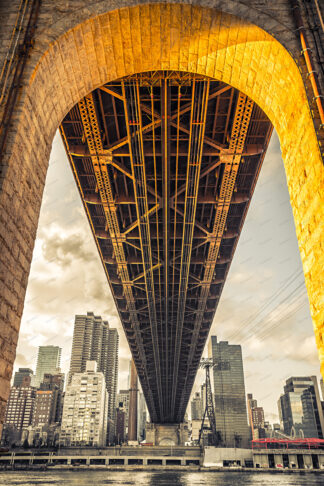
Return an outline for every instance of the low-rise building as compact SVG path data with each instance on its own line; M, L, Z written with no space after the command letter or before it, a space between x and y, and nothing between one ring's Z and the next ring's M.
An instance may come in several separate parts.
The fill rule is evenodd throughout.
M316 438L285 439L271 438L265 438L267 439L253 440L252 443L253 463L255 468L274 469L324 469L324 440Z
M21 386L23 381L25 377L30 377L32 380L33 374L33 370L29 368L19 368L19 369L16 373L15 371L13 385L14 387L18 387Z

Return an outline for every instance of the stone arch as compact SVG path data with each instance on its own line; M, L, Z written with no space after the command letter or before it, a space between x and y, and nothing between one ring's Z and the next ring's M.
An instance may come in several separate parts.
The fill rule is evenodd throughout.
M169 437L164 437L160 439L157 445L162 446L175 446L177 445L174 439Z
M291 13L291 7L287 0L278 0L275 8L261 6L257 2L247 5L244 1L238 0L212 0L171 0L167 3L174 4L182 4L205 8L213 8L228 14L237 16L247 22L252 23L274 36L278 41L292 52L298 54L299 49L299 45L296 41L295 31L295 27ZM112 0L96 0L92 1L80 0L75 8L72 4L62 9L58 8L55 2L50 3L45 7L48 13L48 17L37 34L37 40L38 48L35 58L42 52L48 50L48 45L54 42L69 30L90 19L116 9L116 3ZM118 0L118 7L120 9L135 6L139 4L138 0ZM140 4L156 4L161 3L161 0L142 0Z
M55 131L67 112L85 95L106 82L141 71L166 70L188 71L212 77L231 85L246 94L256 102L270 118L279 134L307 288L320 358L324 367L323 320L323 305L321 299L320 271L323 254L320 238L321 224L323 220L323 185L324 173L321 156L301 74L288 51L273 37L260 28L238 17L213 9L177 3L155 3L118 9L88 19L66 32L52 42L34 67L28 71L29 78L22 94L15 124L16 131L7 144L0 197L1 233L3 237L3 250L0 257L3 265L2 315L0 324L3 342L2 350L0 396L3 405L9 391L8 384L11 374L35 236L50 150Z

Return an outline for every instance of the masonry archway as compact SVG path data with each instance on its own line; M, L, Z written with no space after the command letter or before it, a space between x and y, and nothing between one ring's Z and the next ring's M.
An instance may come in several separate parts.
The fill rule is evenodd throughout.
M154 3L115 10L90 19L64 33L49 46L30 75L22 97L16 135L10 141L0 197L1 207L1 220L4 248L2 255L4 279L1 331L3 337L0 394L3 408L9 392L9 386L36 230L51 145L56 130L66 113L85 95L106 82L138 72L160 70L186 71L208 76L224 82L243 92L262 108L274 125L280 140L295 223L320 358L324 367L323 312L320 270L323 266L323 248L320 237L324 203L323 188L324 171L321 156L301 74L289 53L280 43L262 29L235 16L212 9L187 5Z

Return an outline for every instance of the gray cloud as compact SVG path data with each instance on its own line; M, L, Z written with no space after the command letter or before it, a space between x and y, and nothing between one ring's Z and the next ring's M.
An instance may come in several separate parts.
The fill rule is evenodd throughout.
M73 260L80 260L85 264L95 260L95 256L89 248L87 248L81 234L73 234L63 237L56 233L49 236L43 241L42 248L44 259L49 262L55 261L59 265L63 267L70 266Z
M30 367L30 360L26 358L23 354L19 353L17 353L16 357L16 361L19 362L19 366L22 367Z

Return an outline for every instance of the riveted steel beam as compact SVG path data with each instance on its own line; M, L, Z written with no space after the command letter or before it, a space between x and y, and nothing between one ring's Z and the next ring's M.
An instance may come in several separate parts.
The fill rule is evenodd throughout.
M175 403L178 380L179 365L183 324L188 284L190 263L195 222L197 201L201 163L204 139L209 90L209 80L199 81L194 80L192 91L192 105L189 130L190 134L187 167L187 175L183 221L183 235L181 253L179 285L178 297L177 320L177 325L174 348L173 382L172 387L172 413L174 414L176 405Z
M155 206L153 209L149 210L148 205L148 200L146 174L144 154L143 149L143 129L139 91L138 81L122 82L122 88L124 103L124 109L133 179L134 194L136 203L137 221L137 225L139 229L140 243L143 267L144 270L142 276L144 276L151 327L152 347L153 351L157 386L158 392L158 415L163 416L164 411L162 395L161 375L160 366L160 352L159 348L154 281L154 276L153 272L156 267L153 263L150 233L150 214L159 208ZM136 277L134 281L142 277Z
M79 102L79 109L85 135L89 151L92 156L91 159L99 193L101 199L111 241L113 246L119 274L120 280L123 286L123 291L130 313L137 325L136 303L133 294L131 280L129 274L118 221L116 214L116 207L113 199L111 183L106 164L105 157L95 155L98 153L102 153L103 149L94 102L92 93ZM147 366L143 350L143 345L140 334L135 326L135 333L137 346L140 352L143 353L144 375L145 384L148 388L148 393L150 413L156 417L155 405L147 376Z
M198 301L195 326L192 336L191 344L188 359L186 365L188 372L192 365L194 358L197 358L197 345L208 298L210 293L210 289L214 276L215 269L222 240L226 227L226 222L233 194L236 179L243 152L253 108L253 101L242 93L239 93L233 123L229 147L229 151L237 155L226 155L222 156L222 161L225 165L213 227L212 234L216 237L210 241L207 259L206 260L203 280L205 284L201 286L200 295ZM189 390L185 387L192 387L193 383L188 383L189 379L189 375L187 374L178 405L178 418L182 417L185 411L184 408L186 404L185 393Z
M153 422L177 422L182 420L200 358L219 300L269 138L270 124L260 109L254 105L252 118L247 115L249 100L234 89L217 81L188 73L153 72L135 75L106 84L88 96L67 115L61 126L61 131L86 212L135 363ZM207 114L203 119L204 106Z

